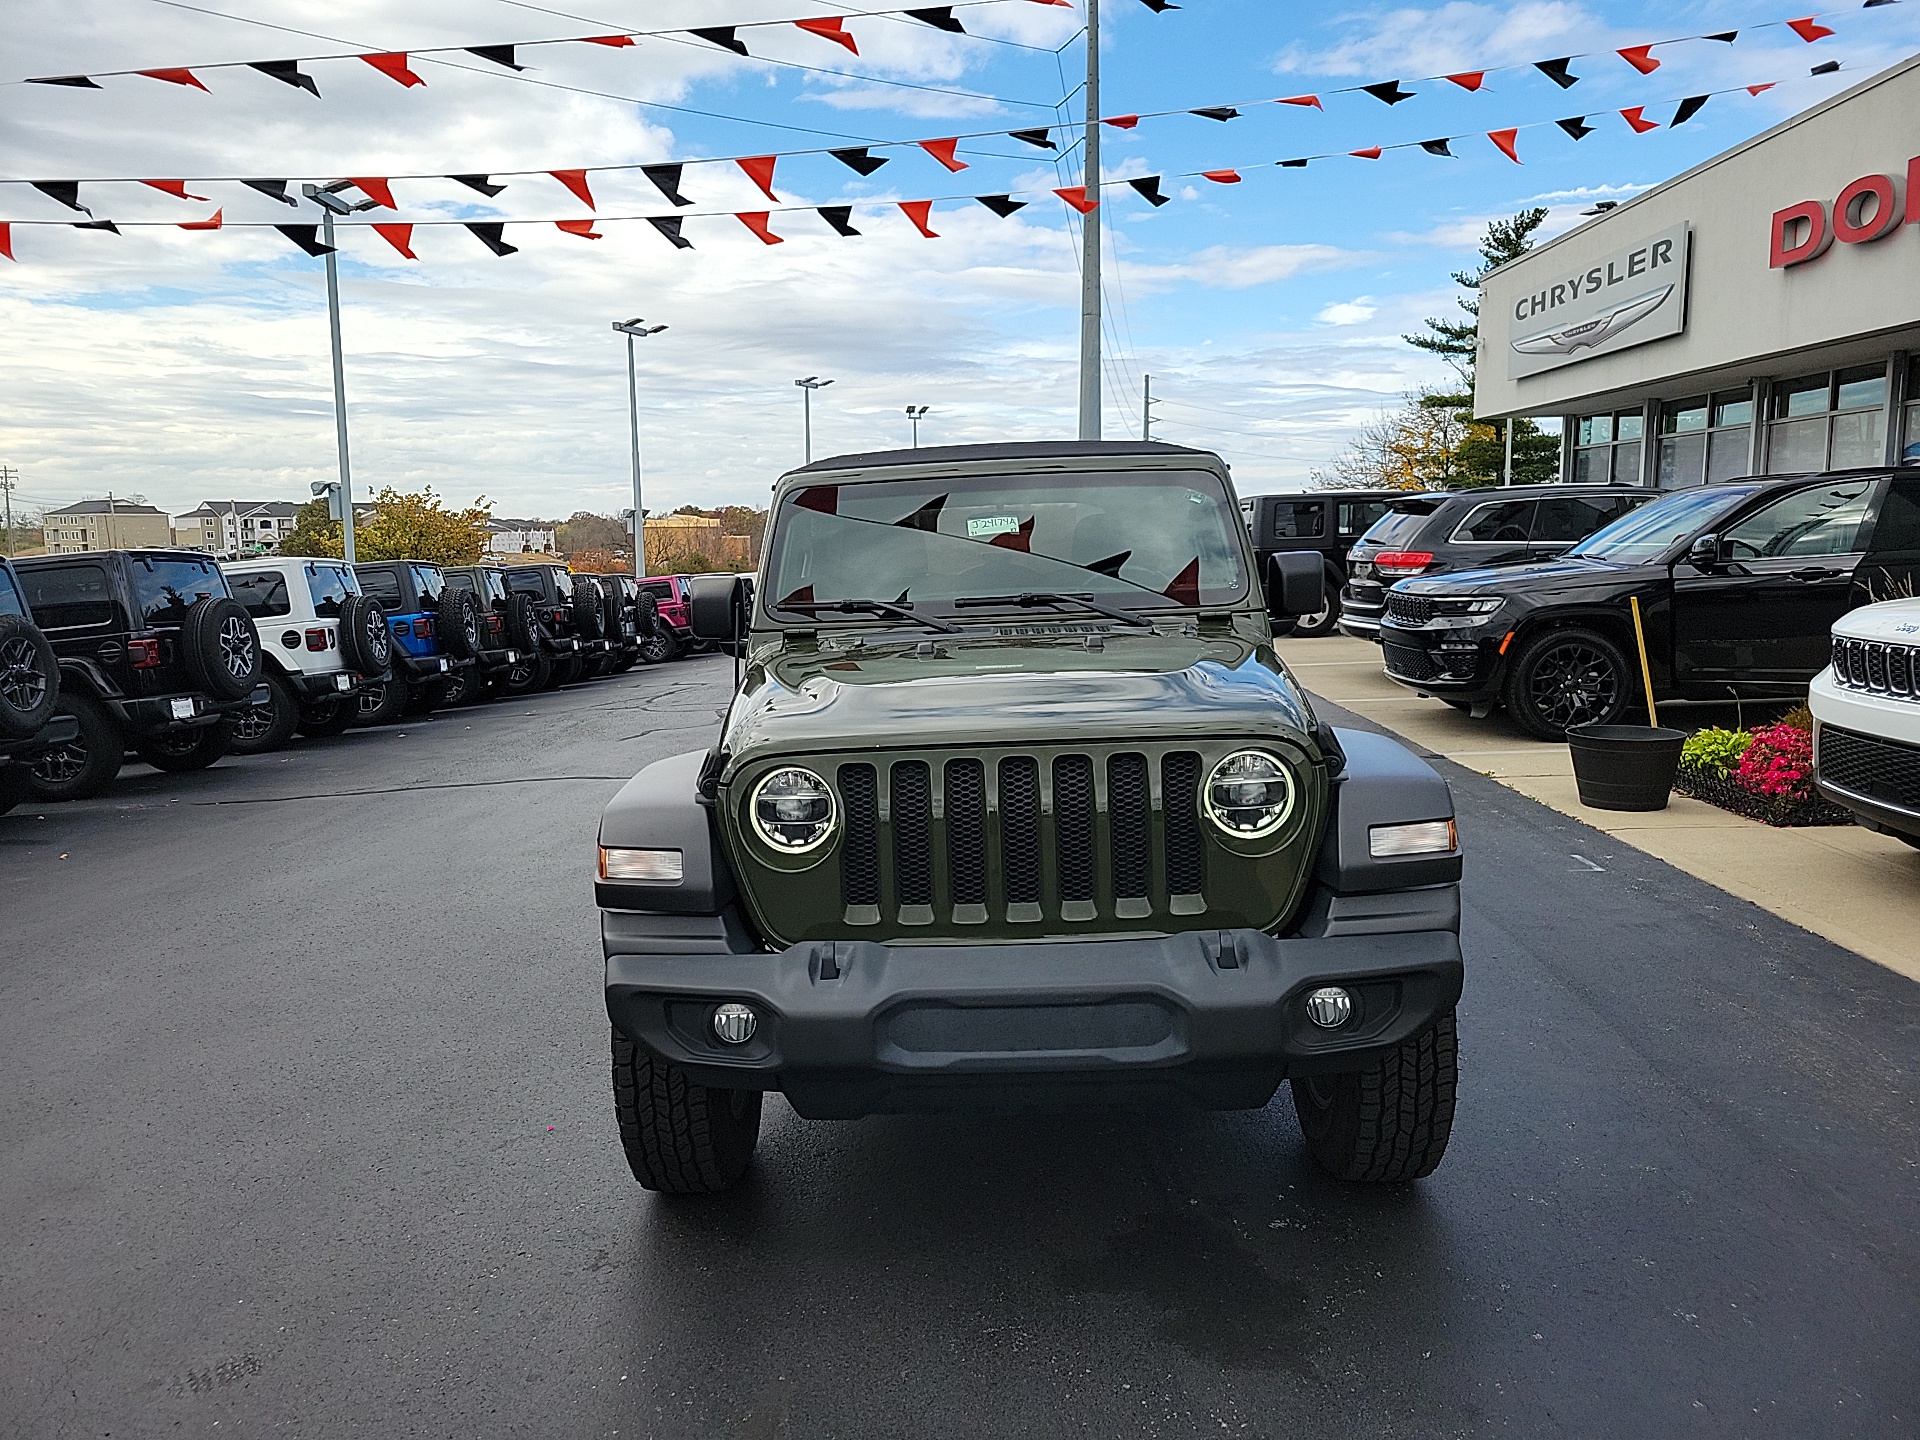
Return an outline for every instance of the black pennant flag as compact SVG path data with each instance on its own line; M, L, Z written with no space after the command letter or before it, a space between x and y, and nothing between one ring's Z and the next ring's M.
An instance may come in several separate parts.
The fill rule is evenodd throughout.
M678 216L646 217L660 234L678 249L692 248L692 242L682 236L682 218Z
M851 206L818 207L817 213L842 237L856 237L862 233L850 224Z
M273 227L309 255L317 258L333 252L337 248L321 243L318 238L318 226L311 224L277 225Z
M1558 120L1553 122L1573 139L1577 141L1592 133L1592 127L1585 124L1583 115Z
M694 28L687 32L716 46L743 56L749 56L749 52L745 44L737 38L734 26Z
M78 88L102 88L95 81L84 75L71 75L51 77L31 77L24 83L30 83Z
M1010 137L1036 147L1051 151L1057 149L1057 145L1051 140L1048 129L1043 128L1008 131Z
M464 47L468 53L513 70L522 72L526 67L517 63L515 56L515 46L511 44L495 44Z
M1447 157L1451 157L1452 153L1449 147L1449 139L1441 138L1419 142L1420 148L1432 155Z
M1280 168L1305 168L1309 163L1307 158L1299 158L1279 161L1277 163Z
M121 233L115 223L110 220L91 220L84 222L72 222L72 228L104 231L118 235Z
M33 188L68 208L91 216L91 209L79 202L79 181L36 181L31 183Z
M1207 107L1192 110L1188 113L1201 117L1223 122L1238 118L1241 112L1232 107Z
M1390 106L1410 98L1416 93L1403 90L1397 80L1361 86L1359 88Z
M319 99L320 93L313 77L301 72L296 61L279 61L248 62L248 67L291 86L303 89Z
M493 183L487 175L473 175L453 175L449 178L489 197L496 196L504 191L506 185Z
M682 195L679 189L683 167L679 164L656 164L642 167L643 173L668 200L677 206L690 206L693 202Z
M1810 68L1810 76L1817 76L1839 72L1842 67L1839 61L1828 61Z
M1535 67L1562 88L1569 88L1577 82L1579 77L1572 75L1569 70L1572 56L1535 62Z
M296 209L298 202L286 193L287 180L244 180L243 184L271 198Z
M1161 192L1160 185L1161 176L1156 175L1130 179L1127 183L1143 198L1156 208L1169 202L1169 198Z
M977 201L997 215L1003 218L1010 216L1018 210L1025 207L1028 202L1013 200L1008 194L995 194L974 196Z
M869 176L887 163L887 157L873 157L866 146L830 150L828 153L834 158L863 176Z
M954 17L951 5L940 7L908 10L904 12L911 17L935 28L952 33L963 34L967 33L959 20Z
M1699 95L1684 98L1680 103L1672 120L1669 123L1671 127L1684 123L1698 113L1708 102L1710 95Z
M1705 35L1703 38L1730 44L1734 43L1738 39L1738 30ZM1875 0L1868 0L1869 5Z
M1142 0L1142 3L1155 13L1163 13L1170 10L1176 10L1183 7L1173 4L1168 0Z
M518 247L509 244L503 239L504 224L500 222L467 223L465 227L497 256L504 257L518 252Z

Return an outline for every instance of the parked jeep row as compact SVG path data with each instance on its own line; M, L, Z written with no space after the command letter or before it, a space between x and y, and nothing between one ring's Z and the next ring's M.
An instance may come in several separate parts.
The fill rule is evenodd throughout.
M486 698L551 688L671 658L683 649L648 591L628 576L574 576L561 565L443 567L422 561L346 562L322 558L273 557L218 564L198 552L154 548L0 560L0 814L30 797L47 801L95 796L107 790L130 754L168 772L205 768L227 755L275 751L297 734L316 739Z

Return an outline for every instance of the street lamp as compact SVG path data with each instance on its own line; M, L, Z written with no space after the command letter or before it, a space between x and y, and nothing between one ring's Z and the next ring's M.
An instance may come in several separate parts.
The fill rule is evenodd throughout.
M914 449L918 447L918 425L920 421L928 412L930 407L925 405L917 406L910 405L906 407L905 412L911 423L913 439L912 443Z
M343 559L351 565L355 560L355 542L353 518L337 269L334 242L334 217L371 209L378 203L371 198L351 204L339 195L354 182L342 180L323 187L305 183L302 193L322 209L325 252L324 258L329 314L340 492L339 509L343 517Z
M831 385L835 381L814 376L810 376L802 379L797 379L792 383L803 389L804 451L806 464L811 462L811 438L810 405L812 391Z
M666 325L647 326L642 318L637 317L623 322L612 322L612 330L626 336L629 382L631 450L631 473L633 489L633 510L632 515L634 571L637 580L647 575L645 558L640 445L637 415L637 380L634 340L659 333L667 329Z

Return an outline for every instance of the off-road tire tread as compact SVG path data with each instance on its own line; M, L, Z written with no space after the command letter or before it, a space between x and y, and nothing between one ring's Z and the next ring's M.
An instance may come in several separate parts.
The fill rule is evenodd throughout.
M727 1105L726 1094L690 1082L681 1067L654 1059L616 1029L612 1033L612 1077L621 1143L635 1179L646 1189L673 1194L712 1194L731 1188L746 1171L758 1133L760 1096L755 1093L748 1115L737 1120L716 1107ZM726 1128L737 1124L751 1131L744 1147Z
M1394 1183L1423 1178L1435 1172L1447 1149L1456 1105L1458 1047L1455 1016L1450 1012L1428 1029L1402 1043L1365 1070L1344 1079L1358 1084L1358 1122L1350 1139L1337 1134L1338 1125L1319 1140L1308 1139L1315 1163L1335 1178L1351 1182ZM1295 1081L1297 1107L1304 1103L1298 1092L1303 1082Z

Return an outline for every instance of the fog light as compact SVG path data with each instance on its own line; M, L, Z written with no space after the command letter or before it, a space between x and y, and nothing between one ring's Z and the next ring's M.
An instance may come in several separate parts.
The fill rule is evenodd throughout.
M1324 1029L1335 1029L1346 1023L1353 1014L1354 1004L1352 995L1341 987L1325 987L1311 992L1306 999L1307 1014L1314 1024Z
M757 1027L757 1018L754 1011L748 1006L740 1003L726 1003L717 1007L712 1020L712 1027L717 1038L724 1043L734 1045L743 1044L753 1036Z

